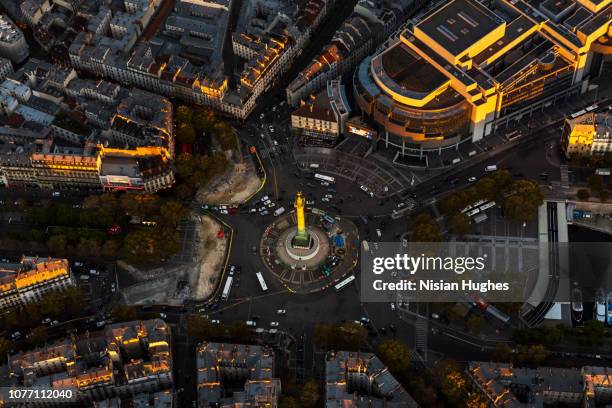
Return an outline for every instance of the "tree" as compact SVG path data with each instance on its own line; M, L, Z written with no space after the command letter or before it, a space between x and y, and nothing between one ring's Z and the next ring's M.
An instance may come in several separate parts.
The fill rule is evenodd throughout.
M410 352L406 344L397 340L384 340L379 346L376 354L392 373L399 373L408 369L411 360L410 356Z
M603 323L599 321L595 320L587 320L583 325L582 330L584 342L589 345L594 346L598 345L603 338L605 334L605 328Z
M179 222L187 218L189 214L188 210L183 206L180 202L172 200L173 201L168 201L161 205L160 210L160 222L164 224L169 225L175 228Z
M250 342L252 335L251 331L244 321L240 320L234 322L230 329L230 334L232 338L234 343L246 343Z
M593 191L597 192L601 192L604 188L603 177L599 175L593 175L588 177L587 181L589 188Z
M607 190L602 189L599 193L599 197L601 202L603 203L607 202L608 198L609 199L610 192Z
M111 311L111 318L114 323L121 322L126 322L133 321L137 319L137 315L135 307L124 305L116 305Z
M529 366L534 368L539 367L550 354L546 347L538 344L539 345L532 345L528 346L520 345L517 346L517 350L516 361L519 366Z
M176 141L180 143L191 144L195 143L196 137L196 133L194 127L189 123L182 123L177 126L175 131L175 135Z
M180 249L179 242L179 237L177 231L171 228L150 228L146 229L142 229L131 232L125 237L123 244L123 251L128 261L143 265L151 265L156 264L175 253Z
M281 396L279 403L279 408L299 408L299 405L296 399L290 396L283 395L285 396Z
M11 351L13 347L13 343L10 341L2 337L0 337L0 360L1 360L5 361L6 359L7 354Z
M300 397L301 407L308 408L314 407L318 404L319 396L318 383L313 379L311 379L306 382L302 388L300 393Z
M63 313L68 316L81 316L86 312L86 308L87 304L85 300L85 294L81 288L74 287L70 287L62 292L58 292L58 296L61 296L62 300L63 309Z
M543 202L543 195L538 184L531 180L518 180L511 184L510 195L505 199L504 206L505 214L511 219L518 222L524 222L533 219L537 213L537 209Z
M120 246L119 242L116 240L107 240L103 245L101 250L102 254L105 258L110 258L112 259L116 257L118 253Z
M579 189L577 192L577 198L582 201L588 201L590 197L590 193L588 189Z
M193 113L192 109L188 106L184 105L180 105L177 109L174 116L175 122L184 123L191 123L192 121Z
M46 244L49 251L60 256L64 254L67 246L67 238L63 235L53 235L48 239Z
M469 217L463 213L459 213L454 215L450 218L448 226L451 231L455 234L461 237L470 232L472 228L472 224Z
M416 217L413 223L412 230L412 241L417 242L440 242L443 238L440 230L438 226L431 217L427 214L421 214Z
M33 347L41 346L47 341L48 337L47 328L39 326L32 329L27 340L29 344Z
M206 318L202 316L198 315L190 315L187 321L187 334L193 341L198 342L204 341L211 333L212 326L210 321Z

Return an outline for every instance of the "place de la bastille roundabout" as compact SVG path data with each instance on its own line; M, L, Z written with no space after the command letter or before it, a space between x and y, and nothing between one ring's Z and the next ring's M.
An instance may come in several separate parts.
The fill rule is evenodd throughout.
M299 191L295 197L294 210L277 217L265 230L260 241L260 254L265 265L280 281L289 290L296 293L312 293L331 287L353 271L357 263L359 237L356 225L347 219L330 215L323 211L315 208L306 208L304 196Z

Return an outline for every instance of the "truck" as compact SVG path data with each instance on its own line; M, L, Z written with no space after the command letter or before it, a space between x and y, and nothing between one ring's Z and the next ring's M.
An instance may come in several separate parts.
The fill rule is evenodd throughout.
M283 207L279 207L278 209L273 212L274 216L279 216L285 212L285 208Z
M490 166L486 166L485 171L486 172L492 172L497 170L497 166L495 165L488 165Z
M229 296L230 291L232 286L233 278L232 276L229 276L227 279L221 296L222 300L227 300Z

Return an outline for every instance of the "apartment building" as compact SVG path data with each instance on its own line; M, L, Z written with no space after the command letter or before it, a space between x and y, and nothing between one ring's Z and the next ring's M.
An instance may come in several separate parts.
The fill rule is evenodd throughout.
M603 112L599 113L582 111L575 114L565 119L561 139L561 146L567 158L598 156L612 153L612 115L608 112Z
M75 285L75 280L71 272L67 259L59 259L28 257L22 257L20 263L13 268L0 267L0 312L5 312L12 309L20 308L29 303L38 301L43 295L52 291L61 291L67 288Z

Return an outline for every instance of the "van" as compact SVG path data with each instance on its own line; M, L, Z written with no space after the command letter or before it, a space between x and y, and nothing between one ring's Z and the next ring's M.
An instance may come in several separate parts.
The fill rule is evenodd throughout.
M490 165L485 168L485 172L492 172L497 170L497 166L495 165Z

